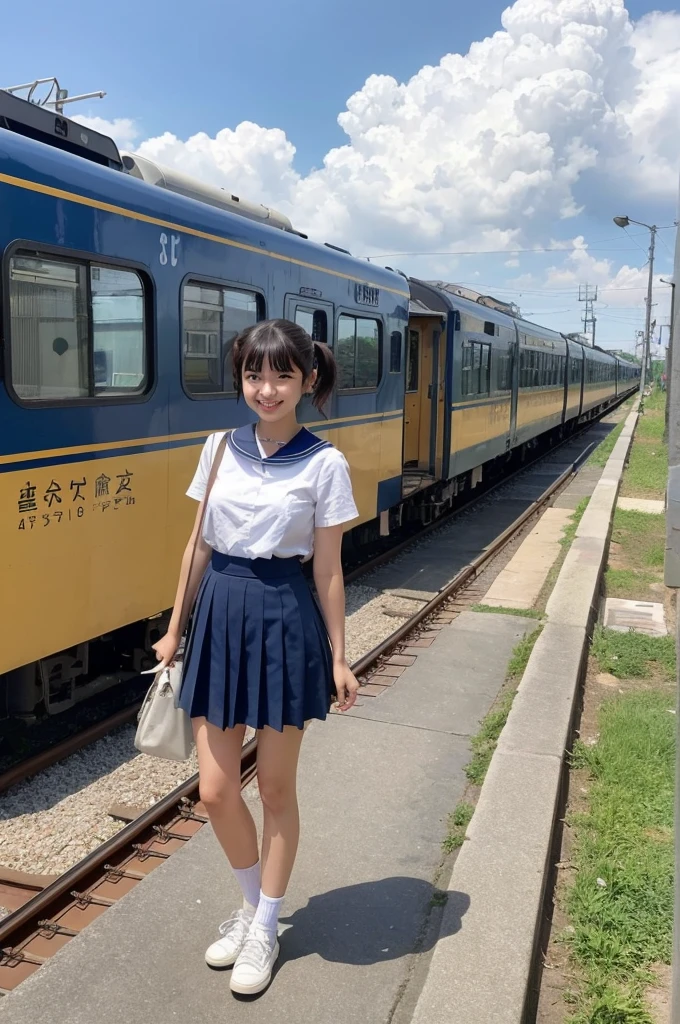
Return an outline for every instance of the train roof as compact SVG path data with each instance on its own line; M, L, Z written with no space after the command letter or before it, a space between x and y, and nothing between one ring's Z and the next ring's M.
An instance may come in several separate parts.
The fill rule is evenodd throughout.
M547 328L522 318L514 318L519 332L545 341L558 342L562 345L566 345L566 340L563 334L552 329Z
M476 317L482 320L513 328L514 318L500 311L488 306L454 294L439 287L431 282L409 277L408 281L411 293L411 300L421 303L425 308L437 313L447 313L452 310L457 310Z
M120 171L123 167L122 158L114 141L109 137L36 103L30 102L0 88L0 128L103 165Z
M28 179L65 193L69 192L144 216L156 218L170 228L200 230L222 236L309 265L407 297L407 283L402 275L359 259L329 244L317 243L295 233L285 231L148 183L122 171L105 166L0 127L0 145L3 155L3 171L5 175Z

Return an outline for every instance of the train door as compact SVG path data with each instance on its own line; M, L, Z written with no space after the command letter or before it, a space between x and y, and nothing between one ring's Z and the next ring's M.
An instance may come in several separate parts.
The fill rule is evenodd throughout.
M421 376L421 333L419 328L409 328L406 356L405 394L404 405L404 443L403 460L405 465L418 464L420 447L421 411L421 396L419 390L419 383Z
M442 471L442 444L444 421L445 345L441 335L441 317L418 316L409 322L405 385L404 466L404 493L407 494L427 486L440 476Z
M443 446L442 441L444 429L445 397L445 371L446 349L445 340L442 335L439 323L436 328L432 328L432 345L433 361L431 414L432 418L432 427L430 441L430 471L436 479L440 479L442 475Z
M509 352L510 364L511 404L510 427L508 438L508 449L512 448L516 445L517 433L517 412L519 385L520 353L519 344L519 340L516 326L514 326L515 336L510 343Z

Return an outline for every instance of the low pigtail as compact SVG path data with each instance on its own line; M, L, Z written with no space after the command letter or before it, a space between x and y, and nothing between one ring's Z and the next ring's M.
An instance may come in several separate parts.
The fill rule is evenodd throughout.
M317 371L317 377L313 392L312 403L317 409L321 410L333 391L337 375L336 361L331 350L326 344L314 341L313 345L314 351L314 366Z

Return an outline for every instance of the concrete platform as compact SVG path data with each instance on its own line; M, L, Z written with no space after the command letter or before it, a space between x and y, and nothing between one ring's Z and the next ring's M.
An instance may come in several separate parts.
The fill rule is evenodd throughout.
M602 475L602 467L585 465L579 472L569 486L557 498L553 503L553 507L575 510L583 499L592 495Z
M569 509L551 507L546 510L507 565L496 578L487 593L482 599L482 603L490 606L520 609L532 609L545 583L549 572L561 551L561 541L572 514Z
M209 826L74 940L23 985L0 1001L0 1024L57 1019L73 1024L145 1024L149 1021L212 1024L245 1021L307 1021L313 1024L362 1024L390 1020L400 1024L410 1021L435 941L458 930L469 910L470 893L450 893L445 921L431 884L440 871L447 818L464 792L470 739L504 680L509 656L519 637L536 626L535 621L513 616L464 613L439 635L380 701L311 726L304 741L300 770L300 802L303 826L299 855L284 909L280 959L271 989L255 1000L234 999L228 988L229 973L211 971L203 962L203 950L215 938L217 925L239 901L238 890ZM256 786L245 792L259 824L260 806Z

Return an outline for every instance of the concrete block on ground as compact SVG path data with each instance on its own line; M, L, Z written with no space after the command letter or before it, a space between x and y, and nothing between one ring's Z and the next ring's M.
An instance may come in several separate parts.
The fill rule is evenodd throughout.
M566 625L587 629L589 624L605 556L604 541L577 536L571 546L546 607L548 618Z
M617 507L625 511L637 511L649 514L655 514L660 515L665 513L665 500L648 499L627 497L619 497Z
M549 855L561 768L560 758L495 751L468 834L453 869L442 924L442 934L434 952L427 978L413 1015L413 1024L518 1024L522 1019L543 896L546 863Z
M627 632L632 630L652 636L664 636L668 634L663 603L608 598L605 603L604 618L605 626L616 631Z

